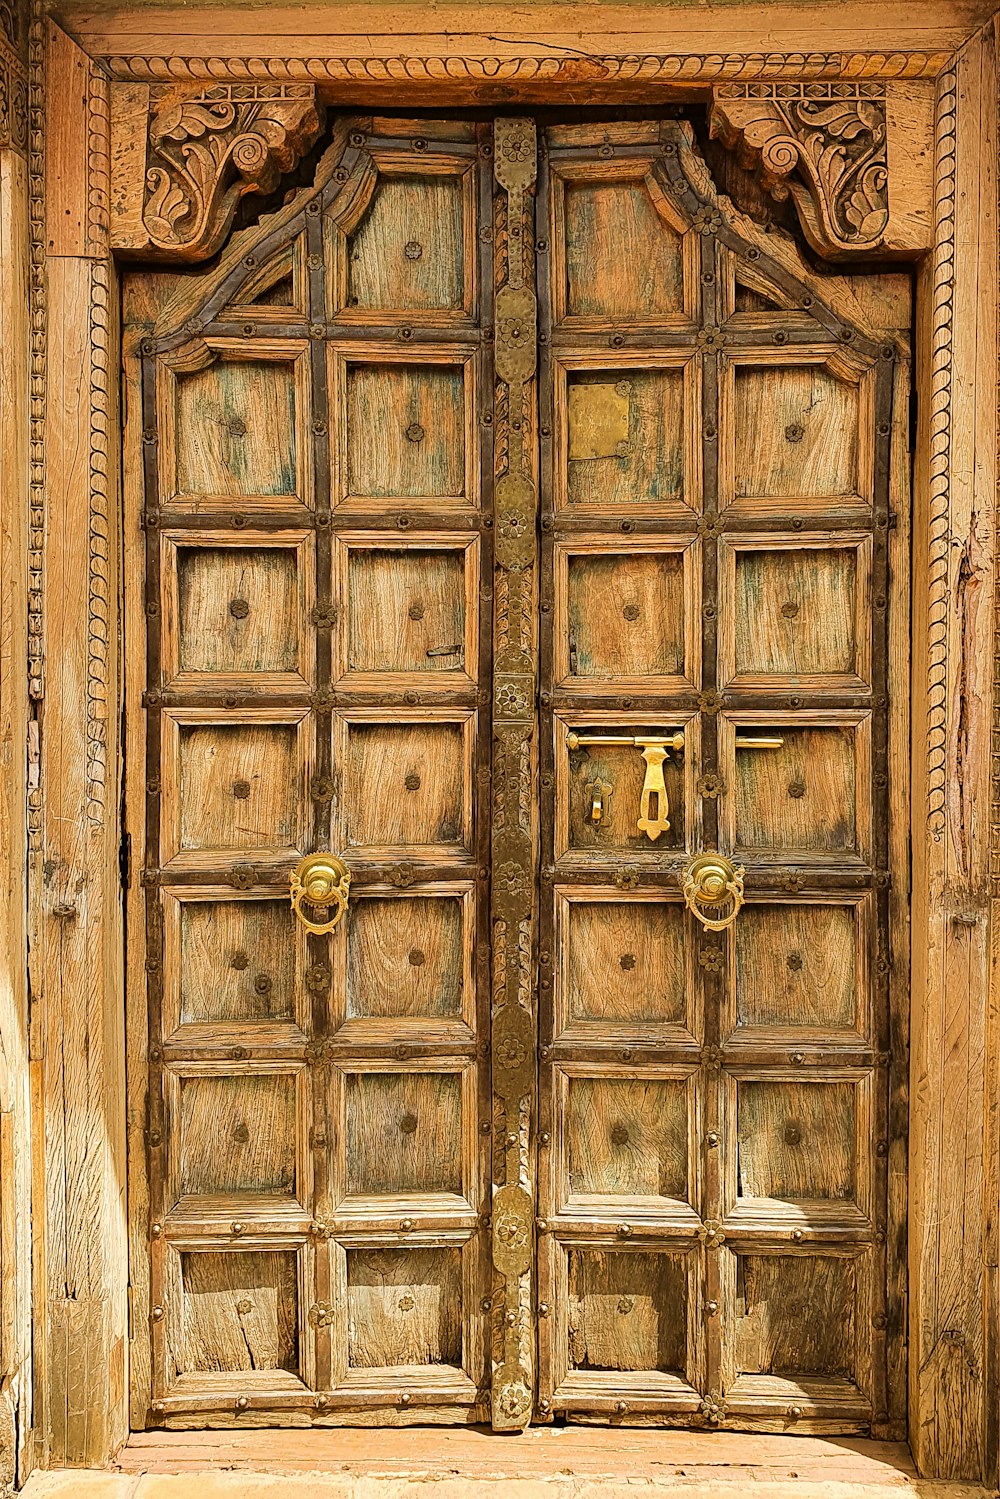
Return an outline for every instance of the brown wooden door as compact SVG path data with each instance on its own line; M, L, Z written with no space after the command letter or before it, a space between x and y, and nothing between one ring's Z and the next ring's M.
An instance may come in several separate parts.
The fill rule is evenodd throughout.
M145 886L147 1013L132 1033L133 1068L148 1068L145 1180L132 1183L136 1254L148 1269L148 1327L135 1327L139 1419L171 1424L586 1419L890 1430L902 1411L902 1374L887 1375L887 1349L900 1330L901 1187L887 1191L887 1154L906 1130L898 1089L889 1119L890 1070L903 1059L889 1028L890 842L888 619L906 616L888 573L889 515L905 498L889 452L904 407L906 278L817 277L783 234L767 235L720 199L683 123L540 127L523 118L484 122L338 119L311 186L235 239L210 271L128 278L124 316L142 405L128 462L144 471L146 683L145 824L134 829ZM745 868L746 903L730 929L710 935L684 907L681 875L695 853L716 850ZM352 877L347 916L332 932L307 932L288 902L291 871L314 850L343 855Z
M148 906L152 1417L166 1420L465 1420L485 1414L484 1300L490 1282L481 1216L488 1201L488 990L477 982L485 922L487 827L477 789L490 769L480 698L489 681L489 486L479 434L489 385L490 275L482 273L481 196L492 175L479 147L487 126L338 123L328 161L287 212L232 247L218 271L173 279L174 298L144 342L148 651ZM314 849L346 855L353 875L349 919L331 934L308 934L289 907L289 870Z
M552 267L542 278L543 600L542 772L554 795L542 801L542 975L539 1188L539 1397L545 1411L574 1417L804 1429L885 1428L903 1412L899 1380L889 1389L888 1351L902 1335L900 1218L887 1256L889 1100L888 538L892 425L903 412L907 279L813 277L780 233L767 234L716 194L685 124L551 127L542 199ZM727 929L706 930L684 904L682 871L702 851L719 851L745 872L745 905ZM703 912L724 919L733 900Z

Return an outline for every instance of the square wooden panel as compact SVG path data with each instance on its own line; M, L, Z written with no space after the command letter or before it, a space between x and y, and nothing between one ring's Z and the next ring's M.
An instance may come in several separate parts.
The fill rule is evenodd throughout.
M313 1336L305 1314L309 1304L309 1248L284 1242L268 1248L256 1245L235 1250L181 1243L162 1246L164 1322L154 1325L154 1395L168 1397L168 1407L184 1408L184 1398L232 1409L231 1385L269 1405L274 1396L300 1394L313 1378Z
M553 718L556 783L555 824L555 856L586 860L588 867L604 858L616 867L623 862L680 854L690 842L696 814L692 768L697 762L697 721L688 714L667 711L658 718L636 719L635 715L597 710L585 716L577 711ZM596 744L570 749L566 736L572 732L652 738L658 732L668 737L678 730L685 731L687 742L683 751L669 752L662 766L667 805L665 814L657 803L656 817L670 823L652 839L648 830L638 828L647 766L641 746ZM594 802L600 796L601 821L594 821Z
M369 170L351 206L336 222L328 218L329 262L333 273L332 302L340 321L380 323L389 318L412 318L424 325L437 326L476 316L476 209L474 164L467 158L426 151L417 161L411 153L377 148L371 152L375 170Z
M314 600L314 540L311 533L300 531L242 532L237 536L231 532L177 531L162 534L163 621L161 637L166 681L170 690L263 691L285 692L310 686L314 676L314 635L310 615Z
M696 1387L700 1381L700 1290L697 1272L698 1256L682 1250L641 1244L624 1248L560 1243L551 1238L543 1252L550 1263L543 1278L549 1282L553 1314L540 1324L542 1368L550 1374L553 1408L570 1414L576 1411L620 1416L623 1398L629 1414L695 1412L701 1402Z
M557 508L569 508L576 514L637 513L643 515L686 515L701 508L701 457L697 414L700 396L700 369L683 351L669 356L622 351L611 365L603 354L585 353L561 356L554 366L554 502Z
M673 690L700 683L699 543L674 540L613 549L605 537L554 545L555 596L555 680L560 687L577 689L591 695L631 688L637 690Z
M425 1041L430 1035L467 1035L475 1026L475 988L473 966L475 943L475 892L470 886L437 886L414 893L364 889L352 894L350 918L337 938L338 978L333 988L338 1022L355 1043L389 1037L411 1030Z
M337 413L336 474L332 496L334 503L355 503L384 510L387 506L466 507L479 504L479 441L475 423L476 395L474 351L453 345L421 344L418 357L408 346L395 349L372 345L331 346L332 409Z
M479 537L462 540L446 539L432 533L409 534L369 533L339 533L335 539L335 597L342 601L337 635L336 678L341 688L374 691L419 687L422 692L460 687L474 690L478 684L479 618Z
M161 501L162 505L193 510L215 508L270 508L312 503L311 426L308 345L287 340L217 340L197 342L161 359L158 368L158 410Z
M740 715L719 715L719 757L728 791L720 800L720 838L725 838L725 851L762 861L803 862L830 860L869 864L872 858L871 719L869 712L823 713L801 709L792 722L758 710ZM734 744L738 729L783 738L780 749L737 749Z
M463 1331L468 1312L463 1294L463 1250L456 1246L411 1248L355 1248L346 1250L346 1293L348 1368L390 1371L427 1369L461 1371L463 1363Z
M857 1229L870 1225L873 1209L872 1144L875 1131L872 1072L843 1068L804 1069L787 1065L766 1069L732 1068L723 1074L725 1212L728 1226L772 1230L777 1226Z
M556 1105L561 1121L554 1211L561 1216L578 1214L589 1220L601 1215L617 1220L641 1219L644 1226L659 1221L660 1227L682 1227L689 1233L694 1224L697 1196L698 1078L690 1069L643 1068L641 1073L607 1069L596 1064L568 1064L556 1072Z
M248 1061L237 1069L230 1062L223 1073L215 1063L188 1063L167 1069L165 1078L169 1150L168 1188L171 1204L187 1217L200 1216L234 1218L282 1207L304 1206L307 1199L308 1076L305 1068L284 1063Z
M682 328L691 326L697 296L698 236L689 232L688 218L652 169L652 161L634 157L627 161L559 163L552 170L552 288L555 321L582 328L620 323Z
M427 709L394 714L389 722L383 709L358 710L334 716L334 765L340 779L340 797L336 808L338 847L361 852L366 859L416 858L440 863L472 851L472 769L476 730L476 714Z
M861 1249L828 1249L785 1254L768 1251L739 1252L722 1249L723 1316L731 1334L724 1345L726 1411L735 1414L786 1416L792 1404L806 1417L870 1419L872 1286L871 1250Z
M871 505L874 481L874 372L839 350L804 352L773 348L722 358L720 365L719 411L719 505L773 511L826 509L832 505Z
M162 717L162 863L181 870L211 869L222 863L242 862L281 863L305 847L305 792L309 777L308 710L242 709L239 720L219 709L165 710Z
M841 532L823 537L742 535L719 540L720 611L719 634L719 671L722 684L739 689L784 692L800 688L841 692L871 688L871 534Z
M757 1046L763 1055L801 1047L858 1046L872 1035L869 952L874 896L870 893L861 896L825 900L796 898L747 901L730 932L730 975L722 1018L722 1033L735 1046Z
M253 1044L272 1044L279 1039L300 1040L308 1024L307 992L304 977L306 955L304 937L285 894L248 895L223 887L195 887L162 891L164 934L164 1037L232 1045L235 1035Z
M697 1029L697 987L694 980L695 946L690 937L684 905L678 896L671 900L663 890L627 891L591 887L584 891L556 891L555 931L558 956L554 997L554 1038L563 1041L593 1042L605 1037L609 1044L659 1044L693 1042Z
M332 1070L331 1106L336 1125L333 1186L336 1217L341 1225L352 1222L374 1230L383 1218L396 1230L404 1213L413 1227L442 1218L465 1223L473 1221L478 1188L477 1074L475 1066L461 1060L430 1057L403 1063L389 1062L341 1063Z

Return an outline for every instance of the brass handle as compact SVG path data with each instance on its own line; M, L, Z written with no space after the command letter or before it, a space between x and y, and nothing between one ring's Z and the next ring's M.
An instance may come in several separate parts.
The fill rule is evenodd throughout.
M723 930L733 924L744 902L744 866L734 867L728 859L717 852L696 856L682 873L682 885L687 906L706 929L714 931ZM724 916L712 916L707 913L732 901L731 910Z
M316 853L304 857L291 874L290 898L293 911L308 932L318 935L330 932L337 926L347 910L351 879L350 870L342 859L330 853ZM303 904L333 912L326 921L317 921L303 909Z

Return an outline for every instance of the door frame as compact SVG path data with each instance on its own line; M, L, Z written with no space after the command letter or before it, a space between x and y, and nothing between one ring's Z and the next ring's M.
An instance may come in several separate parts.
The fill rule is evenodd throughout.
M811 84L811 98L874 100L885 112L888 221L864 258L892 249L916 262L916 425L913 524L909 1243L909 1424L915 1459L925 1475L997 1482L1000 1411L1000 1287L998 1283L1000 1116L1000 616L997 612L997 0L892 7L884 24L893 50L858 47L872 16L867 5L672 9L669 30L652 9L590 7L574 23L540 9L537 25L512 10L503 43L455 29L442 36L443 12L425 12L425 32L378 31L360 22L367 46L326 34L320 7L305 57L301 17L272 8L242 15L238 46L223 43L233 13L213 6L159 11L155 55L148 55L149 12L59 5L61 27L23 0L0 19L0 417L10 478L0 548L0 739L4 768L0 821L0 1029L6 1041L0 1078L0 1353L7 1378L0 1405L10 1467L105 1461L126 1436L130 1326L143 1318L130 1299L125 1202L127 1133L144 1130L142 1098L125 1096L123 886L136 888L121 824L122 709L138 666L121 658L123 535L118 456L121 443L116 257L190 255L191 243L154 244L142 213L148 166L165 139L156 112L199 95L206 81L240 125L254 107L278 122L267 182L295 163L317 103L453 108L497 104L650 104L716 97L742 159L762 163L765 185L791 190L802 220L837 255L823 183L804 159L787 183L778 169L804 142L774 127L774 107L787 85ZM232 176L226 151L205 196L204 226L224 240ZM906 941L906 892L898 892L895 925ZM762 33L775 50L751 50Z

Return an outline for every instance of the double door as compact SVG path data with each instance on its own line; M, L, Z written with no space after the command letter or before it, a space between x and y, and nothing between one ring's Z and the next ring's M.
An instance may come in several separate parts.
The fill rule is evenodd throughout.
M144 1296L133 1330L142 1418L154 1423L489 1421L503 1429L559 1418L891 1433L903 1419L904 1061L890 990L901 889L892 809L903 806L888 647L905 652L907 278L816 274L781 229L762 227L720 195L683 119L542 125L522 115L488 121L336 117L313 184L234 239L211 271L126 279L125 314L132 467L144 480L141 628L146 638L141 847L145 1002L133 1002L133 1069L144 1079L143 1166L132 1174L133 1246Z

